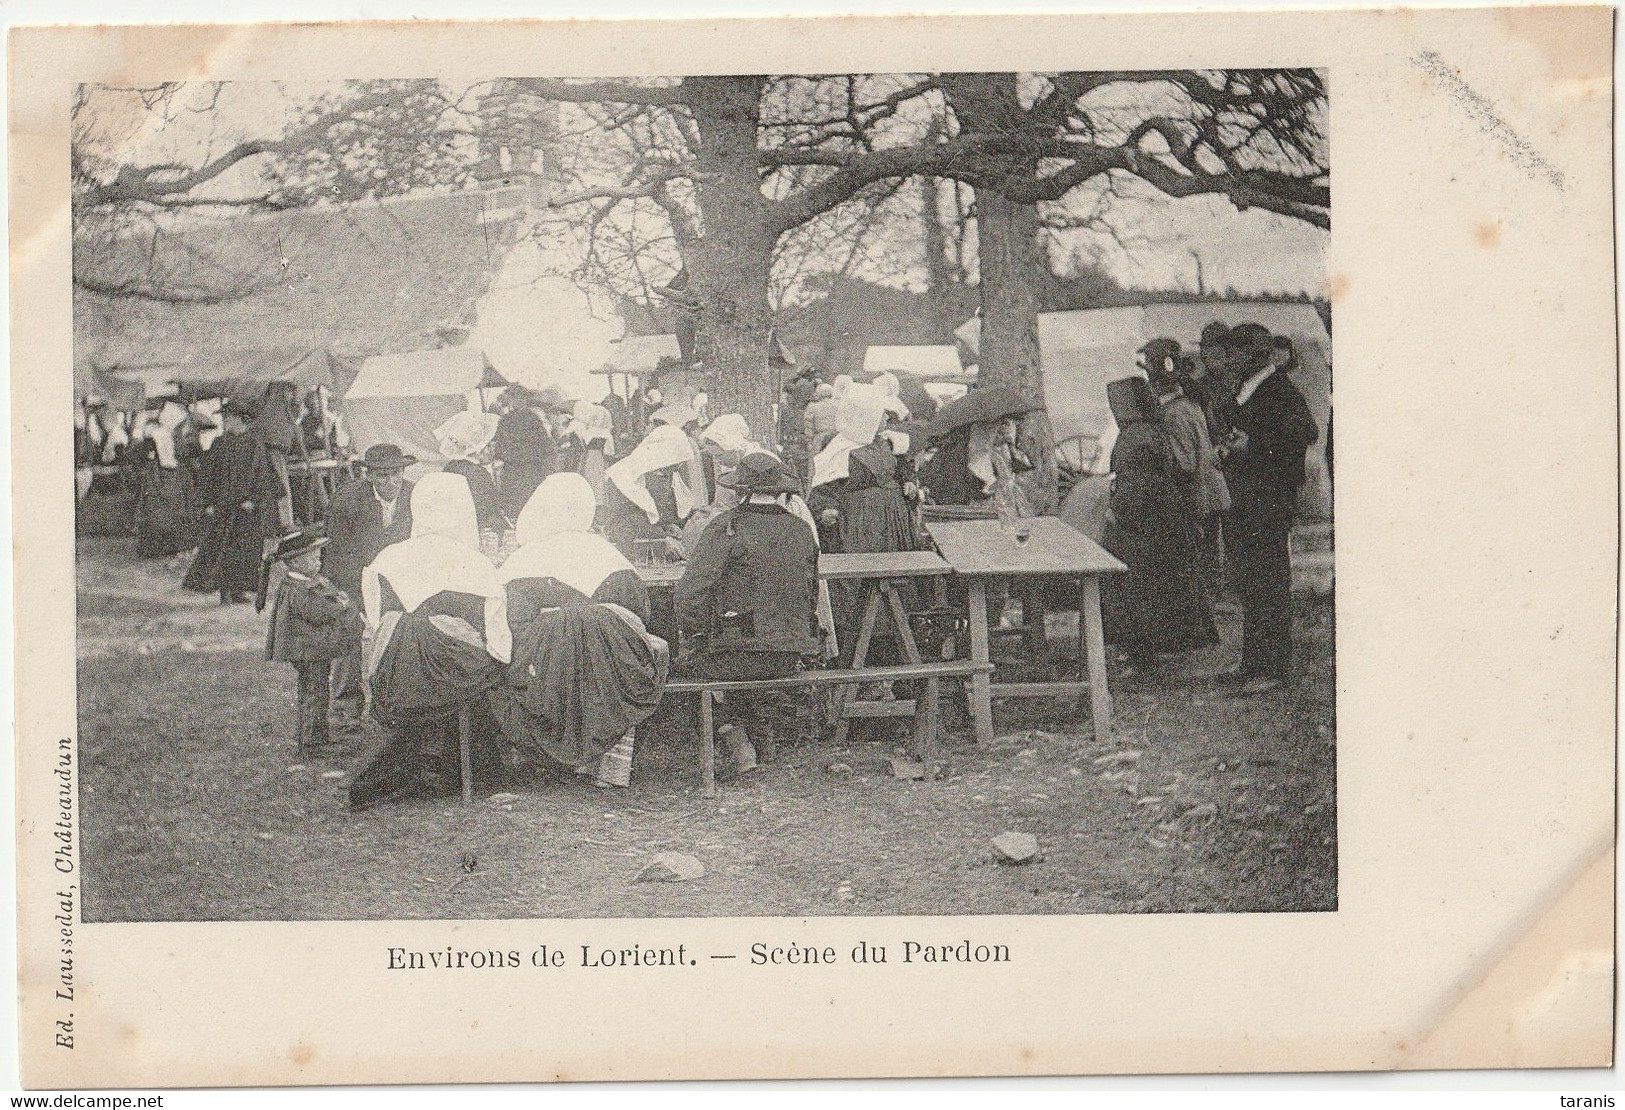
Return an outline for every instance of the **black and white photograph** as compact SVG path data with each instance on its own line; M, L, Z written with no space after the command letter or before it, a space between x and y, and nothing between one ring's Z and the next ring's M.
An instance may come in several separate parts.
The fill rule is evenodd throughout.
M71 168L79 798L84 921L629 918L645 917L1326 912L1338 909L1328 71L1316 69L718 75L656 78L81 84L73 95Z
M1536 1067L1547 1087L1610 1065L1614 1038L1619 464L1610 8L414 20L23 27L7 38L20 1081L66 1089L1078 1076L1208 1078Z

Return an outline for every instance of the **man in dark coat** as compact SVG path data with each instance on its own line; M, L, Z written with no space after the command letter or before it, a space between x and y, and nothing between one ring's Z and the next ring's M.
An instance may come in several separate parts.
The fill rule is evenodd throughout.
M714 518L706 527L675 590L676 616L685 636L686 655L678 676L698 679L751 680L785 677L797 670L803 657L816 655L823 645L817 629L818 553L812 529L785 505L786 494L799 492L799 484L778 457L759 451L746 454L725 482L746 500ZM730 722L717 731L741 774L755 767L755 751L745 726L754 727L768 758L777 738L766 714L743 698L731 697L722 711Z
M362 572L384 548L411 536L411 484L403 480L403 470L417 460L392 443L370 446L363 457L364 478L352 480L335 493L326 518L327 545L322 551L322 575L351 598L360 598ZM331 674L332 731L340 744L357 740L362 736L363 688L363 665L359 640L347 652L334 659Z
M1305 451L1318 439L1318 430L1302 394L1278 366L1273 338L1262 325L1247 323L1232 329L1229 344L1239 388L1221 415L1238 434L1227 452L1225 469L1233 504L1233 536L1227 527L1226 536L1234 556L1234 579L1243 606L1244 638L1241 666L1225 678L1239 686L1238 693L1249 696L1274 690L1290 677L1292 608L1289 537L1298 491L1305 479Z
M198 495L202 510L198 551L182 585L199 592L218 590L222 604L243 603L258 591L264 541L282 534L278 503L284 489L268 448L247 426L257 412L256 406L233 399L227 401L222 410L224 432L201 458Z

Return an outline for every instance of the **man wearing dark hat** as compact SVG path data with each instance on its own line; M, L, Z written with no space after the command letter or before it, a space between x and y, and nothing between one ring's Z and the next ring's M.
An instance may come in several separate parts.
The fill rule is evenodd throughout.
M322 552L322 573L334 586L352 598L360 598L362 571L386 547L411 537L411 483L404 481L403 470L417 460L392 443L369 446L363 458L364 477L348 482L335 493L325 522L329 542ZM358 639L352 649L334 659L331 673L333 729L341 743L360 739L364 695L361 647Z
M278 505L284 488L268 448L248 427L257 414L257 405L233 398L222 406L223 432L203 456L199 464L198 495L202 513L198 550L182 586L202 593L218 589L222 605L247 602L258 588L264 541L282 534Z
M745 454L725 484L743 497L742 503L712 519L700 537L675 592L676 616L685 636L685 657L678 669L684 677L720 680L754 680L787 676L797 669L803 657L817 655L822 645L815 618L818 592L817 549L811 528L787 507L788 495L799 492L799 484L776 456L762 450ZM766 757L770 757L778 732L763 705L741 704L742 699L732 699L722 711L729 721L717 732L741 774L756 767L755 750L746 726L753 729Z
M1239 686L1238 693L1249 696L1274 690L1290 677L1292 615L1289 537L1298 491L1305 479L1305 451L1318 439L1318 431L1305 399L1278 364L1279 351L1269 331L1259 324L1245 323L1232 330L1229 343L1240 386L1222 412L1227 423L1239 433L1226 458L1225 470L1234 509L1225 534L1234 557L1234 580L1242 602L1244 621L1243 653L1240 667L1225 678Z

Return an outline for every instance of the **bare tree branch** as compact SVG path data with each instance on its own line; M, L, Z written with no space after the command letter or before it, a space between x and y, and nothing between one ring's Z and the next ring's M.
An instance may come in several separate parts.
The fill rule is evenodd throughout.
M515 79L517 87L548 100L587 103L616 103L673 107L689 103L689 95L681 83L667 86L650 86L621 81L599 81L577 82L546 78Z
M129 164L122 165L111 182L89 184L78 199L82 205L93 206L132 202L163 203L169 198L183 196L247 159L266 154L284 154L314 146L335 125L371 108L385 105L401 96L397 90L387 89L349 101L276 140L255 139L239 143L223 154L198 167L191 168L170 164L140 167Z
M635 183L615 187L607 186L590 188L548 200L548 206L556 208L593 200L658 199L666 183L676 178L694 176L695 170L685 163L672 163Z

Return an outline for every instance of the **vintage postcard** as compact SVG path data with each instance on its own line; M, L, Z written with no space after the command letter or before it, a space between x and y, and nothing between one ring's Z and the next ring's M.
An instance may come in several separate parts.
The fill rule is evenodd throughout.
M1612 1062L1617 485L1610 9L1576 7L1382 12L19 28L9 36L20 1052L27 1085L95 1087L1595 1066Z

